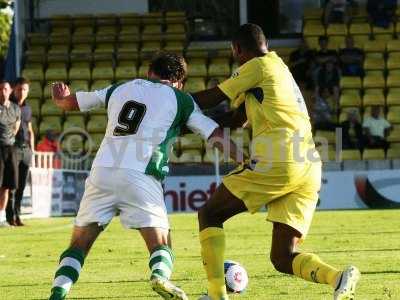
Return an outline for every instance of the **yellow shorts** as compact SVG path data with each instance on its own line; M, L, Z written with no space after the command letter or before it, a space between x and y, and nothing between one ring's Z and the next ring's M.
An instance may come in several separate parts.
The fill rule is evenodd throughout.
M257 164L254 170L248 168L240 167L229 174L223 179L223 183L232 194L243 201L250 212L255 213L265 206L268 210L267 220L273 222L277 222L286 224L297 230L302 234L304 239L308 232L316 206L321 183L321 163L275 163L271 166L260 166Z

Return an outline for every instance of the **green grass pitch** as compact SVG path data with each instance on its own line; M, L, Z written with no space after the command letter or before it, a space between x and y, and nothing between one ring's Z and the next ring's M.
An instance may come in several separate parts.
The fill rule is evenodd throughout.
M384 211L336 211L316 213L310 234L302 246L303 250L315 252L325 261L341 268L350 263L359 267L363 274L357 292L357 299L362 300L400 299L400 210L386 210ZM27 227L0 229L0 300L37 299L47 299L59 255L66 247L69 242L72 218L54 218L43 220L27 220ZM159 299L150 289L148 284L147 251L137 232L124 230L116 219L101 236L87 260L79 281L73 288L68 299ZM274 270L268 258L271 234L271 224L265 221L265 213L260 213L255 215L243 214L226 223L227 245L226 258L241 262L247 270L250 278L249 287L245 294L232 297L234 299L311 300L332 299L332 292L329 287L303 281L290 276L281 275ZM173 242L176 258L175 271L172 279L187 292L190 299L196 299L205 290L206 282L199 255L200 251L198 239L196 215L192 214L171 215Z

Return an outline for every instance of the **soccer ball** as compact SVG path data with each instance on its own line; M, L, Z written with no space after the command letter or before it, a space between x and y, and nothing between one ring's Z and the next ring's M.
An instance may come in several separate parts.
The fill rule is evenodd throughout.
M243 293L245 290L248 284L248 276L246 270L237 262L229 260L225 260L224 264L225 278L226 287L228 292L233 293Z

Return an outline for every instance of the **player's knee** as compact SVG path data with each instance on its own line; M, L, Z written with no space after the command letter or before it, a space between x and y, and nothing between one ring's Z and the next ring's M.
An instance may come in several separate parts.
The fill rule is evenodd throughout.
M200 225L200 229L203 229L207 227L215 226L219 227L218 226L223 223L217 215L211 210L206 207L208 206L204 206L200 208L198 212L198 220Z
M290 256L274 254L271 253L270 258L271 262L273 265L276 271L283 273L290 274L292 273L292 269Z

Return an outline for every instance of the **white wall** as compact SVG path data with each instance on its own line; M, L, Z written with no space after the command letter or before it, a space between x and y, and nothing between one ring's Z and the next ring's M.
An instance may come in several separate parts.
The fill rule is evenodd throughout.
M148 0L70 0L66 1L60 0L39 0L39 6L36 11L36 18L45 18L59 14L68 14L72 15L77 14L89 14L116 13L114 14L123 13L131 13L129 12L143 13L148 12Z

